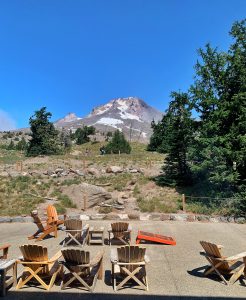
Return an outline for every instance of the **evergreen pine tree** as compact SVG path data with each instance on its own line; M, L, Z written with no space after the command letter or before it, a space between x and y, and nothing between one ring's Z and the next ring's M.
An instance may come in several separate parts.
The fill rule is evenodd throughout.
M44 107L39 110L35 112L34 116L31 117L29 121L30 125L31 133L31 139L27 148L27 155L30 156L45 155L60 154L61 152L60 140L59 139L58 132L55 128L53 124L48 120L52 115L51 113L46 111L46 107Z
M125 153L129 154L131 151L131 147L129 143L125 138L123 133L118 130L117 129L114 133L112 138L110 142L106 145L105 150L107 154L113 153L116 154L121 153Z
M23 136L22 139L17 143L16 148L18 150L22 151L26 150L27 144L26 140L25 140Z
M14 150L15 148L15 146L13 141L12 139L7 147L7 150Z
M90 141L90 139L89 135L91 135L95 134L95 127L91 126L85 126L82 128L78 128L75 133L74 135L76 140L76 144L79 145L86 143Z
M191 140L192 134L192 123L190 105L188 95L187 93L174 92L170 94L173 100L172 100L169 105L166 115L169 121L168 128L166 128L167 135L166 136L166 141L168 145L167 150L167 156L163 167L164 175L159 177L157 181L161 184L174 185L186 185L191 183L191 174L189 166L187 160L188 148Z

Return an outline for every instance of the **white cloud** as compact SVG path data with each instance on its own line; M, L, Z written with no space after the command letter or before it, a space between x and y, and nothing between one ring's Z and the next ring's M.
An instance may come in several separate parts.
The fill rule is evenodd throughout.
M8 113L0 109L0 131L4 131L16 129L16 124L15 120L10 117Z

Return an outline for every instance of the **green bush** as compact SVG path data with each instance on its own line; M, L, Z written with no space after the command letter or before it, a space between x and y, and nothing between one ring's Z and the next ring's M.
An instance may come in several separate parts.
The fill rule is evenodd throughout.
M105 150L107 154L109 154L114 153L112 154L124 153L129 154L131 151L131 147L129 143L125 138L124 134L118 130L116 130L113 135L112 140L106 145Z

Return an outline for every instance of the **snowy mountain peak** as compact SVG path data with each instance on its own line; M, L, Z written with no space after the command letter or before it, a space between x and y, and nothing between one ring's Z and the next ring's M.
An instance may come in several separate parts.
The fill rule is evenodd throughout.
M56 126L57 124L59 127L60 123L62 125L64 123L72 122L82 119L80 118L74 113L68 113L64 118L60 119L56 122Z
M106 113L109 114L117 114L119 118L125 120L127 119L132 120L136 120L140 122L151 122L157 116L158 120L161 113L156 110L148 105L141 99L136 97L128 97L126 98L119 98L111 100L107 104L99 106L93 109L91 113L86 117L90 117L102 115Z
M90 114L83 118L78 118L75 114L71 113L66 116L55 123L56 127L62 127L74 130L77 128L85 125L90 126L94 126L100 132L114 131L117 129L123 132L130 140L148 141L152 131L150 125L153 120L158 121L162 118L163 113L150 106L141 99L137 97L128 97L126 98L116 98L103 105L94 108Z

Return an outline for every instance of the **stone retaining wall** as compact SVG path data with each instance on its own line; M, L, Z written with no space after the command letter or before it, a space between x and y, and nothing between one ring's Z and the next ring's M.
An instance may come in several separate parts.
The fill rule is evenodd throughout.
M108 214L93 214L91 215L87 214L83 214L69 215L68 218L74 218L83 220L87 221L88 220L120 220L124 221L125 220L154 221L176 221L199 222L211 222L215 223L219 222L230 223L246 223L246 218L240 217L236 218L232 217L216 216L201 215L187 214L186 213L180 214L169 214L157 213L135 214L123 214L110 213ZM33 222L32 217L28 216L18 216L12 217L4 216L0 217L0 223L17 223L15 222L28 223Z

